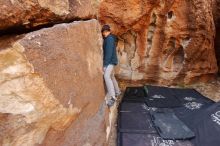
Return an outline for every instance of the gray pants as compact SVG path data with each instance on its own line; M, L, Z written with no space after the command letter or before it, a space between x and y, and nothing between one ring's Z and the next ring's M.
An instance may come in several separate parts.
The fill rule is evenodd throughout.
M116 94L120 94L120 90L117 82L114 75L114 65L108 65L104 70L104 78L107 89L109 96L113 97L114 99L116 95Z

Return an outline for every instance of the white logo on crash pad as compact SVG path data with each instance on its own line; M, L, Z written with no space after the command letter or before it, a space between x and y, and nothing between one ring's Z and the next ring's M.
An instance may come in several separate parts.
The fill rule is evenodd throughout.
M157 99L164 99L167 98L161 95L153 95L152 98Z
M219 126L220 124L220 111L217 111L217 112L211 115L211 117L213 121L214 122L218 124Z
M183 105L185 106L185 107L191 110L200 109L203 104L195 102L189 102Z
M189 101L197 100L195 98L191 97L185 97L184 100Z
M175 144L173 140L165 140L160 137L155 137L154 135L153 140L151 140L151 146L173 146Z

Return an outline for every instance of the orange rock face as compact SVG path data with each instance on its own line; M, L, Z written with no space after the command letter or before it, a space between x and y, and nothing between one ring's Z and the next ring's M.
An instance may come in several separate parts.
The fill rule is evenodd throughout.
M117 75L120 79L167 85L174 84L187 84L199 81L206 81L214 78L218 70L216 55L219 62L219 23L219 0L104 0L0 0L0 29L1 35L9 30L16 34L20 29L31 30L40 26L50 26L47 24L64 23L51 27L42 29L18 36L0 38L0 146L104 146L108 139L112 124L111 120L114 116L114 108L107 110L104 98L105 94L102 70L102 40L100 32L100 24L109 23L113 32L119 37L118 48L119 64L117 68ZM63 22L73 21L77 22L67 24ZM91 18L98 18L97 21ZM215 26L217 31L216 35Z
M119 47L120 65L117 73L119 78L129 80L147 81L161 84L190 83L198 81L204 81L209 80L214 77L217 71L217 66L214 48L215 28L213 18L214 11L216 23L218 18L218 0L207 1L203 0L184 1L176 0L125 0L127 1L120 0L116 1L108 0L98 1L100 0L57 0L53 1L45 0L30 0L26 1L10 0L0 2L1 13L0 16L0 30L21 26L27 28L32 28L43 25L60 22L81 19L89 19L97 17L102 24L106 23L110 24L114 33L120 37ZM216 49L218 46L218 41L216 41ZM216 50L216 54L219 54L218 48Z
M108 114L104 98L105 97L102 73L101 43L102 39L100 33L100 26L97 20L90 20L88 21L57 25L51 28L44 29L24 35L24 36L5 48L1 48L0 55L0 87L1 91L0 96L0 125L1 133L0 144L3 146L11 145L16 146L33 146L37 145L46 146L69 146L98 145L103 146L106 140L106 133Z
M97 13L97 11L98 1L82 0L28 0L1 0L0 3L0 7L1 11L0 16L0 30L4 30L6 29L20 27L16 30L18 31L23 28L33 28L38 26L73 20L78 19L88 19L95 18Z
M201 0L186 1L184 0L165 0L161 1L157 0L132 0L124 1L120 0L114 3L110 0L105 0L100 5L99 15L101 23L107 23L111 25L114 33L120 37L120 40L118 48L120 56L120 65L118 69L118 77L129 80L146 81L161 84L190 83L198 81L204 81L212 79L216 75L217 69L214 46L215 29L212 12L212 5L211 1Z

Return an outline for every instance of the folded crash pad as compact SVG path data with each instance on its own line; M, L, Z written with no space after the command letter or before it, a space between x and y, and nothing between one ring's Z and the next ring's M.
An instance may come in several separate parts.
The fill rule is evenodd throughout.
M177 139L182 140L189 139L195 137L195 134L180 120L177 117L173 112L151 112L151 114L152 120L157 131L160 136L164 139Z

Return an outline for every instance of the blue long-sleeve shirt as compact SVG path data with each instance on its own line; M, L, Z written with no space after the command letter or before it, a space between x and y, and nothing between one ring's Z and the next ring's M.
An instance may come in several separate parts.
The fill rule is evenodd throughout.
M105 38L104 37L103 50L104 53L103 58L103 66L106 67L110 64L115 65L119 64L118 63L117 55L116 50L116 37L114 35L110 34Z

